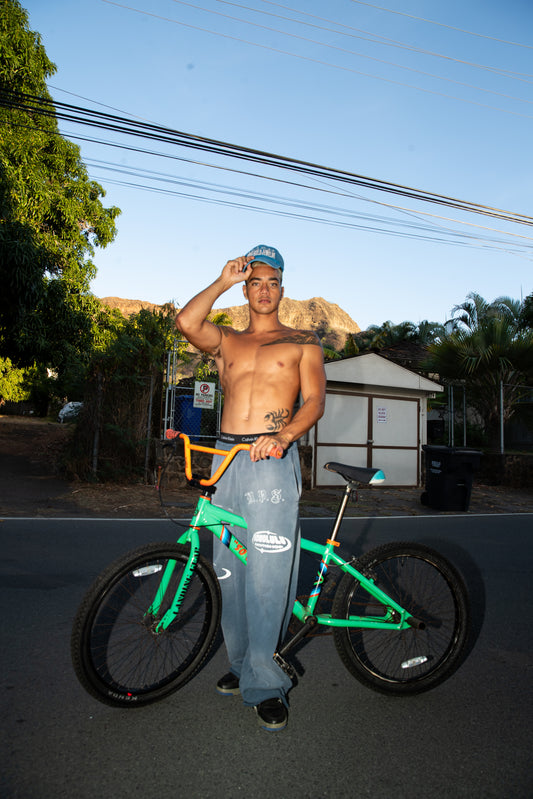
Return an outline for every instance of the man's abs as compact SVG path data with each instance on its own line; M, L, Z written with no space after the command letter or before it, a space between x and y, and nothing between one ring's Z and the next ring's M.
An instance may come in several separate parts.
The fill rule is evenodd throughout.
M304 347L308 345L320 346L315 334L283 327L282 329L260 334L238 333L230 329L223 334L220 348L215 357L224 393L224 407L222 419L222 431L235 434L264 432L279 433L291 420L300 389L300 367Z
M261 390L253 391L235 391L230 388L225 388L224 408L221 423L221 428L224 432L237 434L265 432L274 433L280 432L292 419L294 404L298 394L298 389L290 391L270 390L264 386Z
M235 347L226 347L218 367L224 393L224 407L222 419L222 428L225 432L237 434L262 431L274 433L279 432L290 422L300 387L300 377L299 366L301 355L301 349L290 344L266 347L254 346L251 341L248 346L243 347L244 342L241 338Z

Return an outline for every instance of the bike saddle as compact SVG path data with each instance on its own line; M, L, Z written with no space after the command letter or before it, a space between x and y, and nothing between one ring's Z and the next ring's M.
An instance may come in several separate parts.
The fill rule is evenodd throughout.
M371 484L381 483L385 480L385 476L381 469L353 466L336 462L329 462L324 465L325 469L339 474L348 482L353 482Z

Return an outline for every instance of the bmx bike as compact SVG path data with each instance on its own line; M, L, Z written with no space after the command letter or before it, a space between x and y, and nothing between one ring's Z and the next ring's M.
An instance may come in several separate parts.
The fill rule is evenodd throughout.
M212 565L200 551L200 530L208 530L219 538L241 562L246 563L246 548L232 530L248 527L244 518L213 504L214 485L238 453L250 447L241 443L226 452L192 443L186 434L168 431L173 439L165 470L182 443L188 484L203 490L190 523L175 542L150 543L118 558L97 577L83 599L74 620L71 641L72 662L79 681L95 699L113 706L134 708L163 699L184 685L198 672L212 648L220 624L221 592ZM306 600L296 599L293 611L300 627L272 656L291 677L294 672L285 655L320 624L331 630L339 657L351 674L365 686L387 694L410 695L431 689L450 677L462 662L469 631L469 611L467 591L458 570L442 555L419 543L386 543L359 557L342 558L338 552L338 532L349 500L359 484L374 484L385 480L382 470L331 462L324 467L341 475L346 484L333 526L325 545L301 538L301 550L320 558L318 572ZM223 460L211 478L200 478L192 473L192 451L223 455ZM328 572L333 565L343 573L335 590L331 613L317 612L317 606Z

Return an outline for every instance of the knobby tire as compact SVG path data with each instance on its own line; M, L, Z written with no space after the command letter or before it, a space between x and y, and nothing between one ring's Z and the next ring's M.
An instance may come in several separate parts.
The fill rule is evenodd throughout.
M168 543L153 543L124 555L112 564L95 580L82 601L74 621L71 642L71 655L76 674L82 685L93 697L106 704L122 707L138 707L164 698L185 684L199 669L212 647L220 621L221 605L220 589L212 566L200 555L178 614L165 631L156 632L156 626L172 601L189 556L189 547ZM155 618L147 613L154 599L168 560L175 561L175 568L160 611Z
M401 695L419 693L433 688L451 676L461 663L469 631L468 595L463 580L455 568L441 555L422 545L413 543L391 543L376 548L353 562L353 566L365 576L374 579L377 585L417 619L425 624L424 630L413 627L402 630L392 630L336 628L334 632L335 645L344 664L353 676L367 687L383 693ZM337 589L332 610L334 617L345 618L349 616L384 616L384 607L370 595L354 577L345 572Z

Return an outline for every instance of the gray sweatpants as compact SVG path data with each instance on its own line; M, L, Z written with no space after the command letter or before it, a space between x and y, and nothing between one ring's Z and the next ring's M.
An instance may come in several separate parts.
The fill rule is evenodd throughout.
M213 504L221 506L246 518L248 529L234 528L233 532L247 548L247 566L238 560L219 539L214 539L213 561L223 597L222 626L231 670L240 679L240 689L244 704L252 706L272 697L279 697L286 705L286 695L292 684L290 679L274 662L273 655L289 624L296 595L299 560L299 499L301 491L301 479L298 449L294 443L284 454L282 459L271 458L257 462L251 462L248 452L240 452L218 482ZM231 449L232 443L217 441L217 449ZM222 460L216 455L213 460L213 472Z

